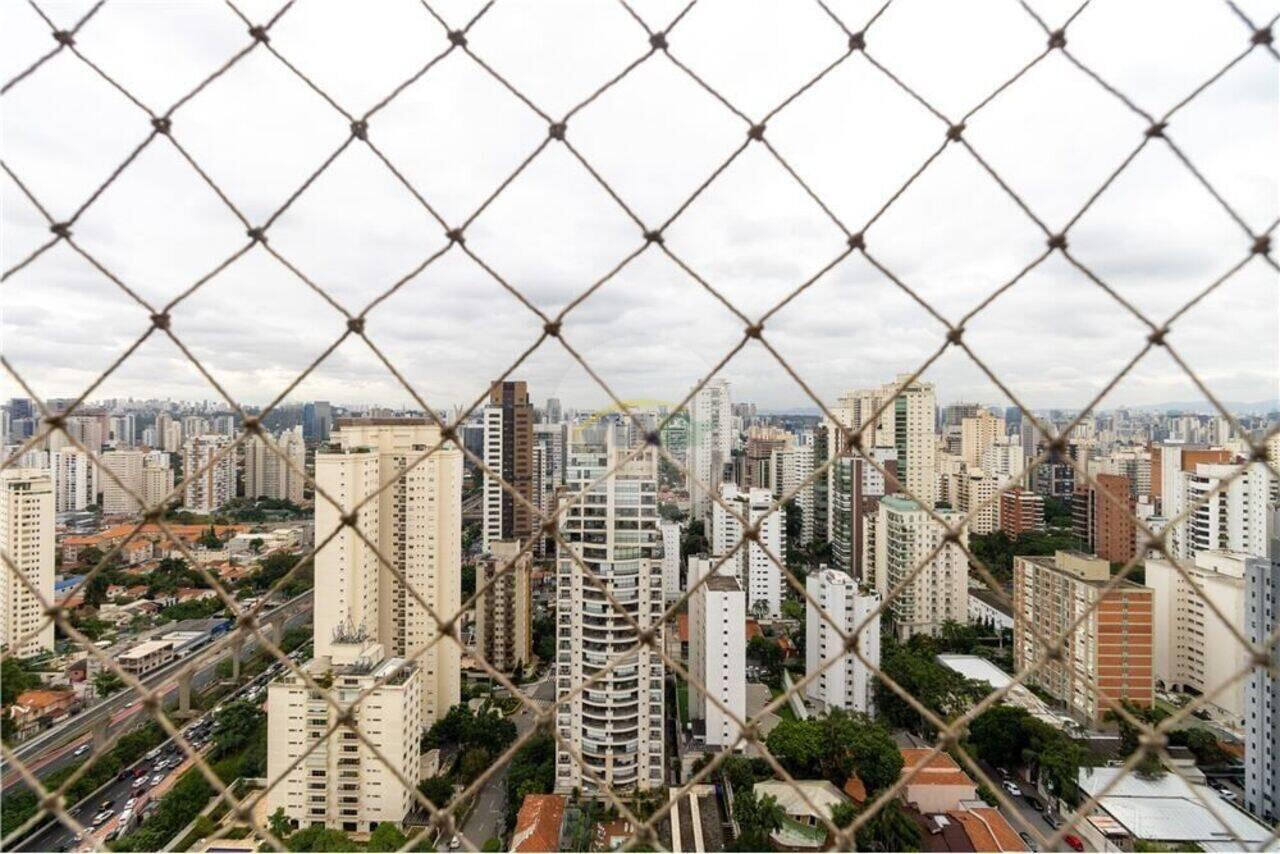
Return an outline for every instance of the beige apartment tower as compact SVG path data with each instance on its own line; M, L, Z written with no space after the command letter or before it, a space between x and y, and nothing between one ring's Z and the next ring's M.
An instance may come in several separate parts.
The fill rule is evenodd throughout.
M1078 552L1059 551L1052 557L1014 557L1013 603L1014 607L1014 666L1017 671L1035 667L1027 681L1065 703L1073 716L1091 723L1099 722L1112 705L1126 699L1146 708L1153 703L1153 590L1125 581L1107 591L1103 591L1111 577L1109 561ZM1055 660L1039 661L1046 649L1038 637L1057 639L1080 620L1079 624L1061 646L1063 655Z
M23 658L54 650L55 628L50 620L45 626L45 612L40 599L52 604L54 595L55 498L52 478L47 471L36 469L8 469L0 473L0 552L6 561L0 569L0 642L8 654Z
M476 635L476 650L495 670L510 674L519 666L528 666L532 652L530 576L533 557L528 553L520 554L521 544L520 540L495 540L490 545L490 553L479 560L476 567L476 587L478 595L475 605Z
M329 445L321 447L315 457L315 478L319 487L315 513L316 543L322 543L335 529L339 532L316 554L315 655L324 658L340 637L362 636L382 644L388 655L416 660L421 670L424 725L429 726L460 700L460 647L449 639L432 644L438 630L436 619L450 620L460 609L461 511L462 456L456 446L444 445L419 462L421 456L440 442L440 429L421 418L338 419ZM364 538L343 524L343 516L359 506L355 524ZM378 545L377 553L366 542Z
M901 640L917 634L937 634L945 623L951 621L963 624L968 620L968 561L961 543L947 543L934 553L934 549L946 537L946 529L915 502L895 494L881 499L877 513L868 517L868 551L874 554L875 590L886 603L884 612ZM964 517L958 511L936 510L937 515L949 525L956 526ZM967 546L968 532L966 528L960 532L961 541Z
M300 828L318 824L348 832L371 832L382 820L399 824L415 804L412 792L396 774L413 783L419 777L423 676L418 664L399 657L387 657L381 644L351 637L330 644L328 654L309 661L303 668L317 682L329 681L334 698L345 706L374 685L378 685L354 710L355 724L381 752L381 759L349 729L340 727L327 739L323 738L337 718L337 711L321 696L313 693L301 679L289 672L269 685L267 779L278 782L267 794L266 815L279 808Z

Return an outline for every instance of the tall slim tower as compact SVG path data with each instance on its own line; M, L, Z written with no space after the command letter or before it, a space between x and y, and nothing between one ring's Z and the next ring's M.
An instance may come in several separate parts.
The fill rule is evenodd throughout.
M54 650L54 626L51 621L37 632L37 628L45 619L44 609L30 586L35 587L46 602L52 602L54 594L55 497L52 477L49 472L37 469L8 469L0 473L0 551L8 561L0 569L0 642L9 654L26 657Z
M655 628L655 645L663 643L660 623L663 607L657 504L657 458L654 449L648 449L597 484L561 516L561 533L572 554L561 545L557 571L557 691L561 698L574 694L557 712L558 732L579 750L591 773L587 774L567 750L557 750L555 790L595 792L600 784L609 789L660 788L663 781L663 664L654 647L631 651L640 636L572 557L576 555L642 629ZM617 465L629 452L615 440L613 426L607 425L572 434L567 457L568 495L575 495ZM625 658L584 691L573 691L625 653Z
M456 643L445 639L424 652L439 630L423 602L442 620L452 619L460 607L461 515L462 456L458 449L446 445L409 470L421 454L439 443L440 429L421 418L337 419L331 445L316 453L316 534L318 543L336 529L340 532L316 555L315 655L326 656L339 638L360 635L379 641L387 655L417 660L423 673L423 724L427 727L460 701L460 650ZM349 527L343 527L342 517L388 482L393 484L360 509L355 524L391 566L382 565L377 554ZM419 596L414 596L397 576L402 576ZM339 507L319 495L328 494Z
M533 501L533 410L524 381L506 381L491 387L489 403L484 410L484 463L528 503ZM530 536L533 526L533 517L526 504L521 502L495 478L486 473L484 478L483 547L486 551L494 540L524 540Z
M689 474L688 483L692 520L707 520L713 503L709 493L699 486L699 481L712 491L717 490L723 478L724 465L730 460L733 444L733 421L729 382L716 379L709 382L693 396L686 408L689 414L686 457Z

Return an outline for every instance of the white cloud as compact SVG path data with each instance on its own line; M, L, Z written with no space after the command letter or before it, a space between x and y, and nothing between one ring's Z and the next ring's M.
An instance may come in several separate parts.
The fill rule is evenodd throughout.
M1250 239L1162 142L1154 139L1068 233L1072 255L1141 311L1161 321L1246 255ZM868 252L953 323L1045 250L1045 235L962 146L952 144L865 233ZM1061 229L1142 139L1147 122L1055 52L966 122L966 139L1052 232ZM568 139L648 229L663 223L745 141L748 124L658 52L568 120ZM767 139L849 230L859 231L944 139L945 125L856 52L768 121ZM460 225L545 138L548 123L458 49L371 116L368 137L450 226ZM751 318L766 312L845 249L845 235L761 144L751 144L665 231L666 247ZM253 225L262 224L349 136L348 120L260 46L173 115L173 135ZM467 227L467 247L544 313L552 316L642 244L642 231L563 145L552 141ZM741 339L743 323L654 245L567 315L564 337L623 398L676 401ZM363 143L353 141L270 228L270 245L354 314L448 243L443 228ZM1027 405L1086 404L1141 347L1146 329L1082 272L1055 255L966 323L966 341ZM369 313L368 335L431 405L470 403L537 338L542 322L456 246ZM245 227L165 139L155 139L74 225L77 242L155 307L173 299L246 243ZM247 403L268 402L344 332L344 317L258 246L173 309L173 331L231 395ZM837 265L768 321L767 338L822 398L916 368L942 343L946 329L857 252ZM149 116L65 50L4 95L4 161L58 220L68 218L149 132ZM147 328L147 312L64 243L13 276L2 287L4 353L41 396L75 396ZM755 122L846 51L847 36L817 3L708 0L692 8L668 37L672 53ZM498 0L468 32L468 47L548 115L558 118L648 50L648 34L616 3ZM1023 8L902 0L871 25L867 53L955 121L1044 49L1045 35ZM1249 45L1249 32L1226 5L1110 2L1093 3L1068 27L1068 49L1153 116L1167 110ZM416 2L361 5L299 2L271 29L271 45L353 116L362 115L449 45L444 29ZM225 5L112 2L77 34L77 48L158 114L250 42L245 26ZM1277 60L1256 49L1171 119L1168 134L1257 233L1269 228L1280 210L1276 171ZM1257 259L1177 323L1170 340L1223 399L1255 400L1275 393L1277 326L1276 272ZM350 402L408 403L409 395L360 340L347 340L292 396ZM215 396L170 342L155 334L94 396ZM606 397L557 342L549 340L515 372L535 393L586 407ZM724 368L737 396L770 408L812 404L760 344L752 342ZM1195 398L1199 395L1165 354L1143 360L1103 405ZM44 220L8 178L3 179L3 267L9 268L51 237ZM14 6L0 42L6 80L55 44L34 11ZM942 398L1008 402L974 364L953 350L928 371ZM832 3L850 31L863 27L878 6ZM678 4L646 3L638 11L656 31L680 11ZM464 25L480 3L433 4L454 28ZM88 3L48 4L58 26L71 26ZM241 6L253 22L266 21L277 9L260 1ZM1070 12L1056 4L1035 4L1052 28ZM1275 2L1243 5L1255 21L1271 20Z

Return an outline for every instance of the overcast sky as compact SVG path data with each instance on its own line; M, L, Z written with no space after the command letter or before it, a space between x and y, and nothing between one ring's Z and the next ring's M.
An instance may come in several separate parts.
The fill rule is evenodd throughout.
M1153 320L1162 320L1247 254L1250 240L1163 144L1150 144L1069 233L1071 252ZM1062 227L1141 139L1146 122L1055 52L967 122L966 139L1052 230ZM949 319L960 317L1044 250L1044 235L962 146L951 145L866 234L867 250ZM666 231L666 246L751 318L759 316L839 255L846 238L761 144L751 144ZM265 220L349 136L348 120L260 47L173 115L173 135L254 224ZM545 137L548 123L457 49L370 119L369 137L450 225L465 220ZM946 126L856 53L769 121L766 137L850 230L857 231L942 141ZM747 125L659 52L568 122L568 138L645 224L661 223L742 144ZM566 316L563 336L624 399L676 401L741 338L743 323L654 246ZM467 247L550 316L642 244L640 230L561 144L550 144L467 229ZM969 322L965 339L1029 406L1082 406L1141 348L1146 330L1101 289L1056 254ZM354 313L447 243L443 231L365 145L353 143L269 230L270 245ZM433 407L471 402L538 337L541 321L456 247L368 314L367 333ZM75 224L76 241L157 307L188 287L246 243L244 227L162 137L150 144ZM234 397L248 404L267 402L343 332L343 318L261 248L254 248L173 310L173 330ZM4 160L57 220L69 216L150 131L148 116L66 50L1 98ZM916 369L942 341L946 330L860 255L844 259L767 323L766 337L824 399ZM148 327L147 312L63 243L3 283L3 351L42 397L74 396ZM702 0L669 35L671 53L755 121L846 52L847 36L816 3ZM649 49L646 32L616 3L497 0L468 33L469 47L546 113L557 118ZM960 117L1044 48L1045 34L1018 4L899 1L871 26L867 52L949 117ZM1149 113L1164 113L1247 45L1250 32L1224 3L1097 0L1067 30L1072 52ZM449 45L443 29L417 2L300 0L271 29L271 44L351 114L362 114ZM77 48L159 114L249 41L244 25L225 4L110 2L78 33ZM1172 118L1169 135L1257 233L1277 218L1277 60L1258 49ZM1170 341L1224 400L1257 401L1277 394L1277 273L1256 259L1175 325ZM360 340L351 338L309 377L291 398L402 404L410 397ZM155 335L93 396L212 398L214 393L170 341ZM539 401L552 395L580 408L604 404L605 393L551 340L515 371ZM813 404L757 341L724 368L736 398L774 409ZM1198 393L1164 352L1151 353L1102 406L1198 399ZM6 0L0 31L0 74L6 81L54 45L45 23L24 3ZM3 266L6 270L50 236L43 218L3 175ZM961 352L951 350L927 372L941 400L1009 401ZM880 3L830 2L849 30L862 29ZM643 0L633 3L652 29L663 29L681 6ZM443 0L432 7L457 28L482 4ZM40 3L59 26L71 26L89 3ZM1074 3L1033 3L1052 27L1064 21ZM1276 0L1239 4L1258 23L1280 11ZM269 20L277 4L239 3L252 21Z

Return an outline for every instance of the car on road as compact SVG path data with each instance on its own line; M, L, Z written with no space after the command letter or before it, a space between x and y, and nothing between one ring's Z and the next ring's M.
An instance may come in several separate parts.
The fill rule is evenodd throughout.
M1042 812L1046 809L1044 803L1037 797L1033 794L1029 793L1025 795L1025 799L1030 806L1038 812Z
M458 849L461 845L459 837L455 835L450 839L449 844L449 849L454 850Z
M1073 834L1068 834L1064 836L1063 840L1069 847L1078 852L1082 852L1084 848L1082 840L1077 836Z
M85 744L77 748L73 753L73 757L78 757L82 756L87 753L90 749L90 744Z
M1029 851L1036 851L1037 849L1033 838L1030 833L1023 831L1018 833L1019 835Z
M157 774L151 778L151 786L157 786L163 782L165 778L165 774Z
M138 800L137 796L132 796L126 800L124 810L132 810L136 804Z
M109 810L104 810L95 815L91 825L96 828L103 825L112 818L113 812Z
M1228 789L1224 788L1219 790L1221 797L1225 800L1229 802L1235 801L1237 797L1235 793Z
M1008 794L1014 797L1020 797L1022 794L1020 787L1015 783L1009 780L1002 781L1002 786Z

